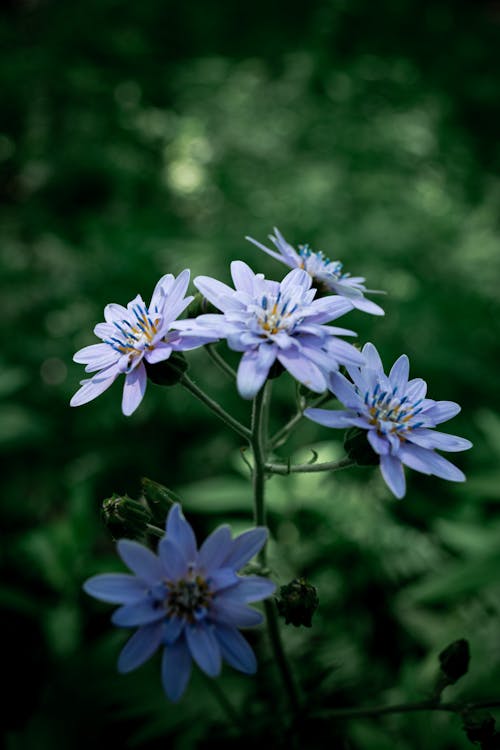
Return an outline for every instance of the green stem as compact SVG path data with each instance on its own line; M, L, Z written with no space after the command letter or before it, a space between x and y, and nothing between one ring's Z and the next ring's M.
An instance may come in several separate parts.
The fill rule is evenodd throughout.
M233 380L235 380L237 375L236 371L230 366L222 356L218 353L213 344L206 344L204 348L212 360L219 368L223 372L227 375Z
M211 678L202 673L209 690L214 696L231 723L241 732L246 732L247 728L242 718L231 703L222 689L218 681Z
M183 387L202 402L224 422L242 437L247 440L251 440L251 434L250 430L233 417L227 412L213 399L201 389L185 374L179 379Z
M292 473L310 473L327 471L334 472L356 464L347 456L335 462L327 462L312 464L289 465L287 464L275 464L267 463L265 466L266 471L275 474L286 475Z
M391 706L382 706L367 708L352 708L325 710L314 712L310 715L312 718L325 719L337 719L368 718L397 713L405 713L421 711L440 711L456 713L462 713L476 709L492 707L500 707L500 699L494 699L475 702L453 702L439 703L433 700L429 700L412 703L395 704Z
M270 386L267 382L256 396L253 403L251 441L254 459L253 480L254 514L255 525L266 525L265 501L266 449L267 437L265 433L265 408L270 396L269 390ZM284 650L279 627L275 603L267 599L265 602L266 620L268 632L275 658L289 699L291 711L294 716L300 711L300 704L297 687ZM265 547L259 555L259 561L264 568L268 562Z
M285 442L294 428L303 417L303 409L299 409L295 415L271 438L270 443L271 447L277 447ZM327 392L308 405L307 407L316 408L322 405L328 401L333 397L333 393Z

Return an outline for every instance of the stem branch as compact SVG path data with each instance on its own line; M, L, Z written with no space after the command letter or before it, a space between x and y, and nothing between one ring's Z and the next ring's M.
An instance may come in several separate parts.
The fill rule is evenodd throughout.
M201 389L185 374L179 379L183 387L202 402L224 422L242 437L248 440L252 439L250 430L233 417L227 412L213 399Z
M314 464L302 464L298 465L278 464L273 464L269 463L265 465L266 471L275 474L286 475L292 473L305 473L329 471L332 472L346 468L355 464L356 463L347 456L335 462L326 462Z

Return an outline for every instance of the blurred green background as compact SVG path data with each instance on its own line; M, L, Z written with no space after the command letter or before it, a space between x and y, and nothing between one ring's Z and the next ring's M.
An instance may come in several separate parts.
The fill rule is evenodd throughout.
M302 686L315 705L345 706L422 699L432 686L439 651L456 638L469 638L472 654L471 672L445 697L489 698L500 693L500 498L499 293L499 3L444 0L313 0L309 3L142 0L13 1L2 4L0 36L2 42L0 156L2 322L5 336L0 354L0 436L2 463L0 611L3 630L3 697L7 750L96 746L184 749L234 746L234 735L205 681L197 674L180 706L169 706L160 689L158 660L123 678L115 674L115 661L126 634L108 626L111 609L82 595L81 582L95 572L120 569L112 541L100 523L100 502L114 491L137 496L143 474L179 491L200 536L226 519L242 530L251 520L250 490L237 439L179 388L163 390L150 384L142 406L131 419L121 416L119 383L93 403L72 411L67 404L84 372L71 361L74 351L95 341L92 331L108 301L125 303L139 292L147 299L160 275L184 269L229 280L228 263L237 257L277 279L286 269L243 240L247 233L263 241L275 224L293 244L308 242L384 291L385 319L352 312L343 320L378 347L387 366L406 351L414 374L427 379L431 398L458 400L464 411L446 429L474 440L474 450L454 457L470 478L464 487L409 472L406 499L395 502L374 470L272 479L268 489L272 568L280 585L300 573L317 585L321 603L311 630L283 629ZM469 747L456 716L436 713L315 726L303 747L337 747L352 750L451 750ZM260 674L253 680L226 669L219 683L245 715L250 733L238 745L253 747L269 716L284 708L263 633L248 635L259 654ZM192 376L244 422L250 410L201 350L189 355ZM326 460L342 454L341 435L307 422L281 450L282 458L313 445ZM275 384L272 427L277 430L294 411L295 388L286 374Z

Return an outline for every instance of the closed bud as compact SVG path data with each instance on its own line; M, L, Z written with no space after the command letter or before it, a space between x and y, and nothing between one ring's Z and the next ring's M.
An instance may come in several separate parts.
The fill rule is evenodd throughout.
M488 712L483 710L473 709L463 714L463 728L468 738L471 742L478 743L487 747L493 747L492 741L497 733L495 731L495 718Z
M211 313L219 313L220 311L214 306L199 292L194 295L194 298L186 310L186 317L190 319L195 318L202 314Z
M372 448L367 439L366 430L361 429L356 427L352 427L347 430L344 437L344 447L349 458L355 462L358 466L370 466L379 464L379 457Z
M467 673L470 659L470 651L468 641L464 639L460 639L447 646L439 655L439 659L442 673L448 684L455 684L461 677Z
M276 601L279 614L285 618L285 623L298 627L302 625L306 627L312 627L312 617L319 604L316 588L310 584L303 578L293 579L289 584L280 587L279 596Z
M143 495L155 518L163 523L165 517L173 505L178 502L182 504L181 498L169 488L144 476L141 480Z
M148 378L155 384L163 386L172 386L178 383L188 369L188 363L181 352L173 352L168 359L151 365L144 357L144 361Z
M103 501L102 508L102 517L104 523L114 539L124 538L135 539L142 539L151 520L151 514L147 508L140 502L132 499L127 496L113 494L113 496Z

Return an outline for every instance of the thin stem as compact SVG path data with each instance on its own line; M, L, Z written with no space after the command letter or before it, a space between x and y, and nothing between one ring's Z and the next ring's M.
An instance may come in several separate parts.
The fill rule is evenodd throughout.
M368 708L353 708L337 709L318 711L310 714L311 718L328 719L368 718L373 717L397 713L405 713L421 711L440 711L456 713L461 713L475 709L493 707L500 707L500 699L493 699L474 702L452 702L440 703L433 700L428 700L410 703L395 704L391 706L379 706Z
M208 677L202 673L210 690L225 713L230 721L232 723L241 731L246 732L247 728L242 718L226 696L218 681Z
M146 524L146 528L149 533L159 538L161 538L165 535L165 531L155 525L151 524L147 523L149 524Z
M334 472L356 464L347 456L337 461L318 463L293 465L283 464L275 464L267 463L265 466L266 471L275 474L286 475L292 473L309 473L329 471Z
M304 409L299 409L295 415L279 430L272 437L269 444L273 447L277 447L285 442L291 432L302 418ZM329 400L334 396L330 392L326 392L310 404L308 406L312 408L317 408Z
M268 382L256 395L253 404L252 417L251 446L253 450L254 462L253 477L254 517L256 525L265 525L266 520L265 507L266 450L267 439L265 427L266 423L265 408L270 396L269 390L270 386ZM299 712L300 706L298 691L283 647L274 601L265 601L266 620L268 632L274 654L290 703L291 710L295 716ZM265 548L259 553L259 563L266 568L267 560Z
M212 360L218 367L218 368L232 379L236 379L237 373L216 350L213 344L206 344L204 348Z
M213 399L201 389L184 373L180 381L184 388L201 401L219 417L224 422L242 437L248 440L252 439L250 430L233 417L227 412Z

